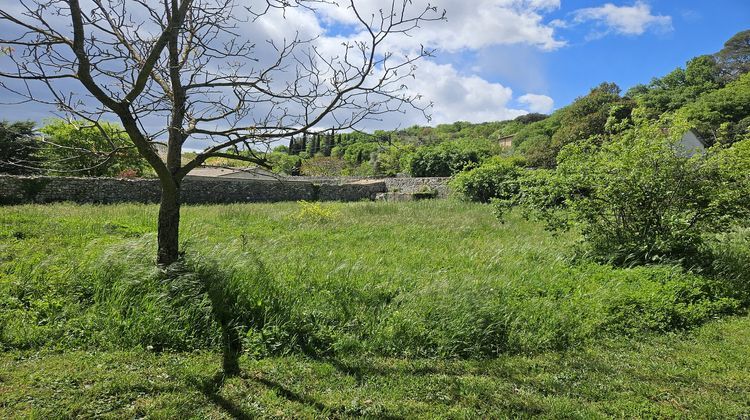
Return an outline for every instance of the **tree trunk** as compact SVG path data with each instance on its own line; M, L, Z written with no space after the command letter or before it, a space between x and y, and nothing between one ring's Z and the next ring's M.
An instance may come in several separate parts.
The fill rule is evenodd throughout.
M242 341L237 331L229 325L225 325L226 321L223 321L222 328L222 365L223 373L227 376L238 376L241 372L239 364L239 358L242 352Z
M157 264L164 266L169 265L177 261L179 257L179 235L180 213L180 186L165 186L163 182L158 221L158 239Z

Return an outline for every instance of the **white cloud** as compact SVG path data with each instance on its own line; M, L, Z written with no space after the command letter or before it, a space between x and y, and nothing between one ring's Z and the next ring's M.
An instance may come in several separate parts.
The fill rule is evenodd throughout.
M422 44L440 51L456 52L455 57L467 56L464 51L475 51L489 47L510 46L545 51L562 47L566 43L555 36L555 28L545 21L545 14L560 8L560 0L472 0L468 6L466 0L435 0L431 3L438 8L447 10L447 22L426 22L413 31L413 37L393 36L380 52L407 53ZM460 120L479 122L509 119L530 112L544 112L552 107L552 99L543 95L527 94L515 99L512 89L502 84L491 82L475 74L457 71L458 64L438 64L427 59L419 61L414 80L407 84L410 92L421 94L427 102L434 102L432 124L448 123ZM318 14L306 9L288 9L285 14L276 9L254 22L237 28L238 38L256 40L256 62L244 63L248 67L261 67L277 57L272 46L263 41L271 38L279 45L298 34L303 39L312 39L321 54L328 57L341 57L345 50L341 43L365 37L352 19L353 14L344 7L334 9L324 6ZM383 116L384 121L363 124L362 129L389 128L426 123L421 113L414 110ZM358 9L371 11L383 6L382 0L356 0ZM285 79L294 75L278 72L273 75L275 83L284 83ZM514 55L510 63L521 69L528 62ZM161 129L161 119L151 119L146 122L155 131ZM415 0L410 10L414 11L427 5L427 0ZM521 86L524 91L538 91L544 89L536 86ZM0 0L4 6L10 0ZM216 67L222 63L212 62ZM0 113L7 110L0 107ZM4 99L0 92L0 102Z
M470 7L458 0L438 0L430 4L447 10L447 22L426 22L409 37L393 34L380 52L389 51L405 55L422 44L443 51L476 50L495 45L531 45L543 50L555 49L565 43L554 38L554 29L542 23L542 13L560 8L559 0L478 0ZM459 120L478 122L510 119L531 112L549 112L553 106L553 100L545 95L528 94L518 98L519 107L508 106L514 99L513 90L499 83L492 83L477 75L460 73L453 64L438 64L426 59L418 62L415 78L407 85L411 93L421 95L426 103L433 102L434 106L430 112L433 124L448 123ZM358 29L356 18L349 8L323 5L317 14L302 10L297 14L264 17L264 32L275 34L277 27L304 27L303 33L319 35L315 43L322 56L340 56L344 51L342 42L366 41L367 35ZM426 123L421 112L412 110L384 116L382 122L368 122L364 128L389 128ZM358 0L356 4L361 16L367 17L384 4L378 0ZM420 0L416 0L410 8L412 12L421 10Z
M544 22L544 13L560 8L560 0L473 0L469 6L465 0L436 0L429 2L417 0L408 8L413 11L421 10L428 5L436 7L439 11L446 10L447 21L422 25L411 37L399 37L398 44L402 48L412 49L423 45L437 48L442 51L454 52L465 49L478 49L490 46L520 44L531 45L546 50L553 50L564 46L565 42L555 38L554 28ZM326 22L348 25L356 24L356 18L349 8L344 7L324 6L320 9ZM382 0L358 0L356 4L361 17L368 19L372 16L379 16L379 10L384 7Z
M644 33L648 30L652 30L664 32L672 30L672 16L656 15L652 14L650 5L640 0L635 2L633 6L617 6L611 3L604 4L604 6L580 9L573 13L575 22L578 23L592 21L606 28L605 33L612 32L627 35L640 35Z
M509 104L513 98L513 90L498 83L492 83L475 75L463 75L459 73L450 64L437 64L430 62L423 62L417 71L416 78L409 86L409 91L418 92L428 99L434 102L432 114L434 124L448 123L456 121L482 122L511 119L529 112L541 112L539 107L544 105L544 98L548 99L551 107L552 99L545 96L529 94L520 97L529 99L529 105L528 110L510 108Z
M542 113L546 114L549 113L553 110L554 106L554 102L552 98L548 96L544 95L532 94L526 94L518 98L518 102L527 105L529 112Z

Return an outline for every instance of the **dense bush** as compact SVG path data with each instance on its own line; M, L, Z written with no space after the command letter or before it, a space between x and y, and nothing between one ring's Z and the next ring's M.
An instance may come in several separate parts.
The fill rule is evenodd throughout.
M564 148L559 157L559 165L556 171L533 176L521 183L522 191L518 199L531 214L542 217L552 229L564 229L575 223L580 226L588 248L594 257L620 265L651 263L667 260L684 260L693 265L708 235L729 231L750 215L749 182L742 168L747 159L748 151L744 144L724 151L713 150L706 156L699 154L691 158L686 157L674 140L667 139L660 128L645 127L630 132L621 139L600 146L590 143L577 143ZM501 209L513 202L498 202Z
M516 134L513 140L513 145L516 151L526 157L529 166L547 168L554 167L556 163L556 152L552 147L552 136L560 126L561 112L554 112L548 119L535 122L525 126Z
M26 174L35 172L34 168L39 166L38 150L40 145L35 136L33 122L17 122L11 123L4 121L0 121L0 173L17 174Z
M133 170L140 176L151 172L150 166L140 155L128 137L123 128L115 124L102 123L100 129L84 122L78 121L69 122L62 120L53 120L40 129L46 140L41 146L39 155L43 162L44 169L59 173L71 173L87 176L117 176L127 170Z
M704 139L721 143L728 144L750 138L750 73L746 73L721 89L709 92L679 110L676 114L678 118L683 119L700 133Z
M478 167L458 174L450 181L450 188L467 200L487 203L494 199L512 199L519 191L519 180L525 172L523 159L514 157L508 158L495 157L488 160Z
M280 174L291 175L300 175L299 171L302 163L300 157L296 155L290 155L285 153L273 152L266 156L268 162L271 167L273 172Z
M409 165L411 175L417 177L448 177L460 172L477 166L484 160L493 154L493 149L495 145L490 142L477 139L473 141L447 142L434 146L418 148L411 157Z
M300 169L300 175L307 176L340 176L345 166L345 162L339 158L331 157L316 156L302 162Z

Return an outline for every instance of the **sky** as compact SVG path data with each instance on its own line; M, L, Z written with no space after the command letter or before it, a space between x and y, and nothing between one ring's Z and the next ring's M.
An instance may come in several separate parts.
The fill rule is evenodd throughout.
M412 54L422 45L436 50L436 56L422 60L407 88L433 103L431 124L449 123L460 120L474 122L505 120L530 112L548 113L569 103L602 82L616 82L624 91L635 85L666 74L695 56L717 52L734 33L750 28L750 0L433 0L429 3L446 12L446 21L424 23L408 37L393 37L383 48L398 54ZM361 37L361 28L356 25L351 10L344 7L323 7L314 12L302 9L266 16L246 35L273 38L285 37L292 30L316 37L321 52L334 54L341 41ZM41 119L50 115L51 110L35 104L0 105L0 120ZM402 127L428 123L419 112L391 115L363 129ZM356 0L357 6L365 15L383 6L383 0ZM0 9L9 10L17 6L18 0L0 0ZM12 102L8 93L0 90L0 103ZM414 9L427 5L426 1L414 0Z

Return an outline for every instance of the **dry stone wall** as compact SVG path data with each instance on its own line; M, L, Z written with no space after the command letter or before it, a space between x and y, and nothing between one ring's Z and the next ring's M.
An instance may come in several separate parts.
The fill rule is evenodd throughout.
M183 182L182 195L183 202L189 204L202 204L248 202L270 202L303 200L352 201L375 198L376 194L388 191L385 182L377 181L336 184L319 184L307 181L263 180L239 180L208 178L188 178ZM31 177L0 175L0 204L11 205L16 204L61 202L66 201L80 203L100 203L105 204L127 202L154 203L159 201L160 187L158 180L146 179L134 179L55 177L35 176Z
M383 178L351 177L310 177L302 176L300 177L289 177L288 180L295 180L325 184L343 184L367 181L381 181L385 183L386 187L389 192L399 192L408 194L420 191L425 186L438 192L438 197L446 197L449 192L448 185L449 177L395 177Z

